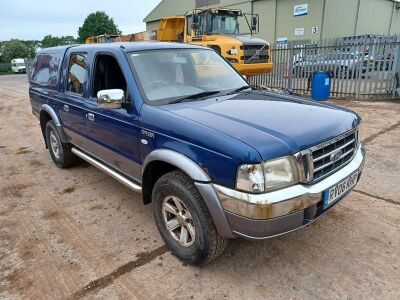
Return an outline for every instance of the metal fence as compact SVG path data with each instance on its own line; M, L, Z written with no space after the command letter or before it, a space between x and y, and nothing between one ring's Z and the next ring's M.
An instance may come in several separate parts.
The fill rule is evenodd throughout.
M0 63L0 73L5 72L10 72L12 70L11 67L11 63ZM26 74L29 74L29 72L32 66L34 58L24 58L26 69Z
M364 99L400 99L400 37L395 36L389 37L374 37L368 36L364 38L325 40L321 42L303 41L289 42L282 44L277 43L272 47L271 54L274 67L272 72L255 76L249 78L250 83L278 89L284 88L292 90L298 94L309 94L312 75L315 71L329 71L332 77L331 86L331 97L342 99L346 98L359 100Z
M0 71L6 71L11 69L11 64L9 63L0 63Z

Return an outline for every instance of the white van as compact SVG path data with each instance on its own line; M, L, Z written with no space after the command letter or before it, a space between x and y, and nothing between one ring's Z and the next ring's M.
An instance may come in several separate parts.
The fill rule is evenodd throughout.
M11 62L11 68L14 73L24 73L26 72L26 68L24 59L18 58L17 59L13 59Z

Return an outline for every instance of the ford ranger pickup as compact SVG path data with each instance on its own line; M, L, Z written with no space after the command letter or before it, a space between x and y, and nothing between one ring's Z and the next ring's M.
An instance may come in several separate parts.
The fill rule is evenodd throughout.
M194 45L143 42L82 45L73 45L43 49L38 52L29 75L30 81L29 93L33 114L38 118L46 147L54 163L61 168L71 167L83 159L111 176L134 191L142 193L144 204L151 204L156 224L161 236L173 254L188 263L196 265L208 263L222 253L229 239L239 237L254 240L267 239L291 232L313 222L340 202L356 185L363 169L365 153L359 137L360 117L352 111L330 104L314 102L290 95L281 95L255 89L226 61L213 50Z

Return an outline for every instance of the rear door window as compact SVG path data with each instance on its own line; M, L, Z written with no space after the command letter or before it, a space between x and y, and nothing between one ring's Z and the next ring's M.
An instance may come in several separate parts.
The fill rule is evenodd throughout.
M67 91L81 95L83 95L83 90L87 77L87 68L86 70L87 62L87 53L72 53L70 57L69 67L68 68L68 72Z

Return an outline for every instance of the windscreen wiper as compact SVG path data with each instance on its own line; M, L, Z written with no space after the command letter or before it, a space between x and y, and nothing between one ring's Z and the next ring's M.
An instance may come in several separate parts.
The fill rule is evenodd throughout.
M226 95L231 95L239 92L246 89L251 89L251 86L247 85L245 86L243 86L235 89L227 93Z
M220 93L220 91L206 91L202 92L186 96L176 99L170 102L169 103L169 104L173 104L183 102L188 101L205 97L213 95Z

